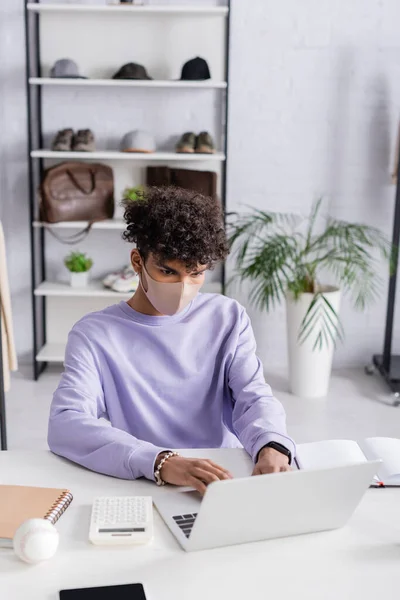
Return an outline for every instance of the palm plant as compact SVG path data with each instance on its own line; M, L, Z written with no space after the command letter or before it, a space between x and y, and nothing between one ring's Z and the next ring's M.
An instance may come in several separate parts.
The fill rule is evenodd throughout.
M327 218L323 232L316 232L316 223L321 209L321 199L313 205L309 218L305 220L297 215L268 212L254 209L249 213L238 217L235 222L230 224L230 242L235 258L235 278L252 283L250 299L257 307L268 311L283 300L288 292L297 301L302 293L313 293L313 299L302 322L298 337L300 342L304 342L312 331L317 331L314 347L320 349L331 340L335 344L337 339L343 340L343 329L337 314L324 294L325 289L320 282L325 272L331 275L338 287L351 294L355 307L361 310L378 295L382 282L378 269L376 250L393 266L396 258L391 244L379 230L373 227Z

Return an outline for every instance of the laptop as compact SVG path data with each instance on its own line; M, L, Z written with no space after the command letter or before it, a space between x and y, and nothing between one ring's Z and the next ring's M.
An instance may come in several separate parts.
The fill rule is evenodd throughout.
M216 482L209 485L203 499L194 491L178 491L167 489L154 497L155 506L163 519L184 550L188 552L314 532L336 529L346 524L369 487L380 460L318 470L303 470L241 478Z

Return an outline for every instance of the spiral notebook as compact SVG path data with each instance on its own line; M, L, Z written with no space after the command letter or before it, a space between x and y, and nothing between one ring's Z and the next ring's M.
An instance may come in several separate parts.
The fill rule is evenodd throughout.
M55 524L68 507L72 501L73 497L70 491L66 489L62 489L5 485L0 485L0 546L4 547L8 547L12 546L12 540L17 529L25 520L33 518L43 518Z

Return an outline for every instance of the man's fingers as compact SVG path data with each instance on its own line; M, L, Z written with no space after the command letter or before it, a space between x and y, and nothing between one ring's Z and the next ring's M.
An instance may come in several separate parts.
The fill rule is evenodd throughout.
M232 479L232 475L229 472L215 464L208 461L207 461L199 468L202 468L213 473L217 476L219 480L223 480Z
M261 474L261 472L258 466L255 466L254 470L253 471L252 476L256 476Z
M280 471L283 472L292 471L292 469L289 464L287 465L285 465L281 467Z
M223 472L229 479L233 478L232 474L226 469L210 460L206 460L207 463L219 471Z
M191 475L199 479L205 483L208 484L217 481L219 481L219 477L214 473L205 469L197 467L196 467L191 470Z
M188 481L188 485L192 486L195 489L203 496L205 494L207 487L201 480L193 476L194 477L190 477Z

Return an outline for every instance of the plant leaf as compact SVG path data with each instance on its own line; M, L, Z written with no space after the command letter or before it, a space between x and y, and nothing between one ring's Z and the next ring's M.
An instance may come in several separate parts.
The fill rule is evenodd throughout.
M308 339L312 332L315 332L316 338L313 347L314 351L317 347L320 351L324 346L328 347L331 341L335 347L337 343L337 339L343 340L343 329L338 316L336 312L322 291L315 294L315 295L302 321L298 335L298 341L302 344Z

